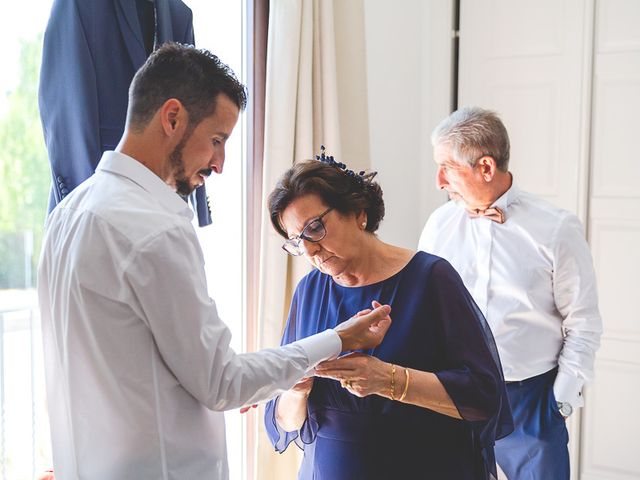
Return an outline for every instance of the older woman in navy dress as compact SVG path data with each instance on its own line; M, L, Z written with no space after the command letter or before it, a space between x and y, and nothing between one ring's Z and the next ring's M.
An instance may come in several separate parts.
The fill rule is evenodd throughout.
M374 234L385 212L381 189L368 175L356 174L324 154L316 160L298 163L284 174L268 200L273 225L286 240L283 248L293 255L304 255L316 268L300 281L295 292L282 341L283 345L335 326L335 319L350 317L350 312L367 309L379 302L391 305L393 323L380 347L366 352L346 352L341 358L321 364L314 373L266 405L265 423L269 437L278 452L283 452L293 441L305 452L298 478L335 480L408 478L432 479L489 479L495 477L494 440L511 432L512 424L496 347L486 322L454 269L444 259L421 252L417 253L384 243Z

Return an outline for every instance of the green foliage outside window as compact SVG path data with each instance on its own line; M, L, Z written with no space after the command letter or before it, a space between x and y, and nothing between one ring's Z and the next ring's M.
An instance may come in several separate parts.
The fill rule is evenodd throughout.
M7 107L0 117L0 289L31 287L35 285L35 269L40 248L50 189L50 172L38 110L37 95L42 46L42 35L31 41L22 41L18 84L7 95Z

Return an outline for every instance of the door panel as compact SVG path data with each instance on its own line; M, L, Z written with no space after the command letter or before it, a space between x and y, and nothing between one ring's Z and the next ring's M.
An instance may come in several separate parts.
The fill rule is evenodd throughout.
M582 140L585 126L582 120L584 99L588 85L585 81L585 53L590 47L585 40L585 29L589 27L589 3L581 0L546 0L533 2L526 0L462 0L460 11L459 105L476 105L496 110L501 116L510 134L512 147L510 168L517 184L525 190L538 194L557 205L577 213L584 219L584 208L580 208L585 186L582 180L586 158Z
M591 73L594 2L579 0L546 0L533 2L526 0L461 0L460 14L459 105L476 105L498 111L508 130L511 141L510 169L518 186L575 213L586 223L587 217ZM572 479L578 479L580 435L580 415L585 412L579 412L569 420Z
M582 480L628 480L640 478L640 460L637 433L640 428L640 413L636 407L619 409L616 405L634 405L640 394L640 316L637 305L640 262L640 151L638 147L640 98L640 3L634 0L598 0L596 6L592 128L592 157L589 222L590 237L599 286L600 306L605 328L601 347L596 360L596 381L586 393L581 456Z

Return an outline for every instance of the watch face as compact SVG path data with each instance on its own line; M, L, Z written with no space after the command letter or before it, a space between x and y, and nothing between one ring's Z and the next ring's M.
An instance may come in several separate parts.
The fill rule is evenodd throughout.
M571 415L573 410L571 405L570 404L565 402L566 403L560 403L560 412L563 416L567 417Z

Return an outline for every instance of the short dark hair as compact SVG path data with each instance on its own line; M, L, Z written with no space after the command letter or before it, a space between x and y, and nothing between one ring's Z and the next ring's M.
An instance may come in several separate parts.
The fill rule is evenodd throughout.
M134 77L129 90L129 104L128 119L130 127L137 131L145 128L158 110L168 99L175 98L181 102L189 114L189 125L193 127L215 112L217 99L220 94L225 94L241 111L246 107L247 97L246 89L238 80L232 70L215 55L204 49L198 49L191 45L184 45L176 43L166 43L153 52Z
M366 230L370 232L376 232L385 213L382 189L377 182L369 181L360 182L356 179L346 174L339 168L317 160L306 160L297 163L282 175L268 199L268 205L271 221L277 232L284 238L288 238L288 234L281 224L280 219L282 212L296 199L309 194L314 194L320 197L326 205L344 214L365 212L367 216Z

